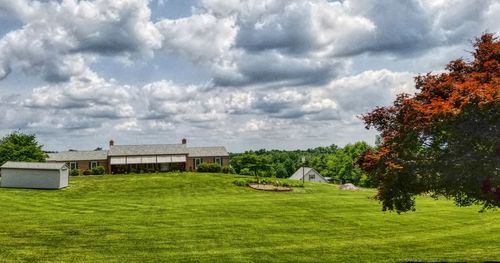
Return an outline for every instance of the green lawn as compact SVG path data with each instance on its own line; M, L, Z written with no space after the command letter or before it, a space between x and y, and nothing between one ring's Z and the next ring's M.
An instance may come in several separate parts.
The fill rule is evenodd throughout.
M303 189L296 189L292 192L262 192L232 185L234 176L184 173L178 174L133 175L88 177L72 177L69 188L60 191L48 190L0 189L0 261L131 262L185 261L210 262L295 261L308 262L355 261L489 261L500 260L500 211L478 212L481 207L457 208L450 201L421 198L417 200L417 212L399 215L395 213L381 212L379 204L370 198L375 192L371 190L358 192L340 191L333 185L310 183Z

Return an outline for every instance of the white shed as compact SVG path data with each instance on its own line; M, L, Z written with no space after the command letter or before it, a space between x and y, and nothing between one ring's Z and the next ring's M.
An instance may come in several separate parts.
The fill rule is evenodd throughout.
M64 163L46 163L24 162L15 162L9 161L0 167L1 171L1 178L0 183L1 187L22 188L54 189L60 189L68 186L68 166Z
M302 180L304 176L304 181L309 181L327 183L328 181L315 170L315 169L307 167L301 167L288 179L297 180Z

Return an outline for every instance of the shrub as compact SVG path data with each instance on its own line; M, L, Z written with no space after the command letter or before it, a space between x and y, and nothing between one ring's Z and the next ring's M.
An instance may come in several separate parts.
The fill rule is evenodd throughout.
M246 168L242 168L244 169L241 169L239 174L242 175L253 175L251 171L249 170L251 169Z
M96 167L91 170L91 174L96 175L101 175L105 174L105 168L102 166L98 166Z
M221 172L222 168L221 165L220 165L216 163L203 163L199 165L198 166L197 171L200 172L206 172L217 173Z
M245 179L241 178L239 179L235 179L237 180L233 181L233 185L234 184L237 186L246 186L248 185L248 181Z
M223 166L221 171L223 172L221 173L231 174L235 174L235 171L233 167L231 166Z
M69 175L72 176L79 176L80 174L80 170L76 169L71 169Z
M84 175L91 175L91 171L89 170L85 170L81 173Z

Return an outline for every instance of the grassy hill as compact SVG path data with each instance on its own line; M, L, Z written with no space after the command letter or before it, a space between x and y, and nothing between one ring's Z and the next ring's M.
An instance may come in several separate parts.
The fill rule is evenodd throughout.
M306 188L284 193L262 192L232 185L234 176L184 173L176 174L132 175L71 178L70 187L60 191L0 189L0 261L108 261L112 262L191 261L303 261L475 261L500 260L500 211L478 213L479 207L457 208L451 202L423 197L417 201L417 212L399 215L381 212L379 204L371 198L373 191L352 192L339 190L333 185L309 183Z

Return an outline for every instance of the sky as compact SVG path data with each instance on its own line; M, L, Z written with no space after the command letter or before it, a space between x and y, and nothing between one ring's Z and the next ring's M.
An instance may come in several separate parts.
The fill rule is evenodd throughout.
M46 150L54 150L106 148L110 138L119 144L179 143L185 137L192 146L224 145L231 153L252 149L303 149L334 144L341 146L361 140L374 143L376 131L366 129L358 117L378 106L389 106L399 93L415 93L413 79L416 75L442 71L449 61L458 58L469 59L473 39L485 32L500 33L500 0L493 0L231 0L0 0L0 137L15 131L34 133Z

